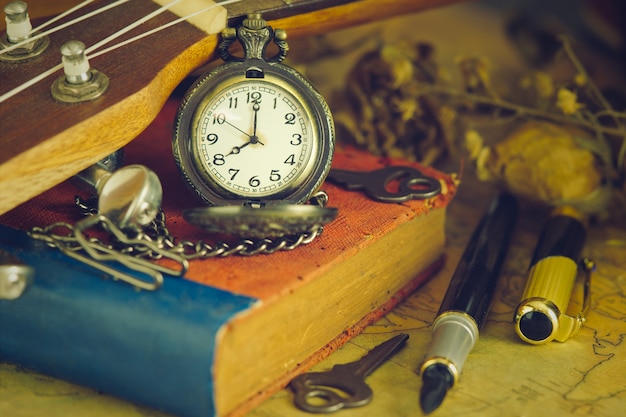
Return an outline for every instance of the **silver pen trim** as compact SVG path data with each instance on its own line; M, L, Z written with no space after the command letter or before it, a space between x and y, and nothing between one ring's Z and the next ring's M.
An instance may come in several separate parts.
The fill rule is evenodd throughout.
M454 378L454 382L457 383L465 361L479 338L479 329L474 319L469 315L465 313L456 311L447 311L437 317L433 325L432 333L433 335L432 342L421 368L422 373L430 366L437 363L445 365L450 371Z

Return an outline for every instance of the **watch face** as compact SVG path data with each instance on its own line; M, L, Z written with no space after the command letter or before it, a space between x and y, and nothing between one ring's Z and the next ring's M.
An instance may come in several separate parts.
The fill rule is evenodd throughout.
M301 97L295 96L293 91L278 83L265 80L251 79L226 84L214 92L203 101L193 122L194 150L197 154L201 167L215 184L236 195L253 199L279 194L283 191L299 185L300 180L308 175L313 167L311 156L315 153L318 140L311 118L311 112Z
M334 127L328 107L317 91L296 71L284 65L257 61L227 64L202 77L188 92L177 114L173 148L178 167L190 186L210 205L255 204L304 203L320 187L330 168L334 147Z

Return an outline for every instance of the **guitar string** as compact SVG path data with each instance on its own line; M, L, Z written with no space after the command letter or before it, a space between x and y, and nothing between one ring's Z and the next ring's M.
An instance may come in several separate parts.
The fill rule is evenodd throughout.
M0 97L0 103L1 103L39 82L51 75L52 75L63 68L63 64L61 63L43 72L17 87L1 96ZM131 0L120 0L93 12L74 20L74 23L84 20L88 17L92 17L101 13L111 8L130 1ZM156 16L158 11L164 11L182 0L175 0L158 9L149 15ZM112 35L107 38L109 43L115 37ZM117 32L117 36L120 36L127 31L122 32L124 33ZM145 17L139 20L145 21ZM136 27L134 23L132 28Z
M104 45L132 30L155 17L164 12L168 10L175 5L179 3L184 0L173 0L152 12L141 18L137 20L131 24L96 43L90 47L85 50L85 55L98 49Z
M244 0L225 0L214 5L205 8L185 16L181 17L163 25L135 36L110 47L94 53L89 56L91 58L95 58L136 41L151 35L194 17L198 15L202 14L219 5L222 6L237 3Z
M121 46L126 45L147 36L187 20L195 16L203 13L219 5L226 5L240 2L245 0L226 0L207 7L199 11L194 12L169 23L153 29L145 33L136 36L107 49L89 56L88 58L94 58L116 49ZM59 64L41 73L37 76L32 78L28 81L0 96L0 103L1 103L39 82L52 75L63 68L63 64ZM182 0L176 0L162 7L163 11ZM120 36L127 31L121 33L117 33L107 38L107 43L115 38ZM102 41L91 47L86 49L86 53L94 50L96 45L101 46L105 44ZM144 16L142 23L146 21Z
M5 48L0 50L0 54L4 54L23 46L26 44L59 31L82 21L102 13L108 10L121 5L130 1L131 0L119 0L103 7L81 16L75 19L62 24L52 29L37 34L29 38Z
M43 23L30 31L30 34L40 31L54 23L62 19L76 11L77 11L91 3L95 0L87 0L67 10Z

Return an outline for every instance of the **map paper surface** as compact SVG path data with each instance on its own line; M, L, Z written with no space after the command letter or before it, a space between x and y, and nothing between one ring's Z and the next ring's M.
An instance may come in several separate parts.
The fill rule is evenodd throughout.
M524 290L529 263L536 240L537 226L531 223L535 218L521 217L489 313L481 331L479 339L466 361L458 383L450 389L442 405L430 415L437 416L489 417L516 416L580 416L613 417L623 415L626 405L626 232L599 228L590 230L584 255L594 260L598 266L591 283L592 303L586 322L577 335L563 343L554 341L544 345L529 345L519 339L512 324L514 311ZM378 322L371 326L340 350L311 370L328 370L335 364L351 362L363 356L368 350L398 333L409 333L406 347L366 378L375 393L372 402L364 407L340 411L342 417L420 416L419 395L422 384L419 370L431 340L431 326L468 237L475 226L466 221L480 217L466 205L458 201L452 203L447 232L449 241L447 264L440 273ZM293 408L291 391L283 390L251 413L252 417L276 417L309 415ZM568 309L572 315L580 311L582 303L582 275L577 281Z
M492 306L477 343L466 362L458 383L449 392L441 406L430 415L435 417L580 416L609 417L623 416L626 404L626 230L600 226L590 230L583 254L596 262L597 270L592 279L592 305L586 322L579 334L564 343L554 342L538 346L527 345L516 336L512 323L513 312L523 292L528 266L541 225L531 214L520 218ZM359 358L376 345L401 332L408 333L410 337L405 347L366 378L375 393L371 403L363 407L338 411L337 417L410 417L423 415L419 407L419 394L422 384L418 371L431 340L431 326L456 265L471 233L487 205L489 197L463 182L449 210L447 231L446 268L381 320L312 369L327 370L334 364L351 362ZM519 61L502 34L502 22L467 1L459 5L430 11L379 26L382 35L368 37L373 45L383 36L392 40L403 39L435 41L441 61L449 62L462 51L491 57L500 72L518 70ZM0 363L0 416L95 417L157 417L165 415L87 389L25 370L9 364ZM326 97L343 82L350 65L337 63L337 55L329 54L329 63L317 70L312 62L307 63L307 72ZM292 402L292 393L285 388L248 414L249 417L302 417L311 415L295 408ZM582 286L579 278L570 302L571 315L581 310ZM354 45L365 39L360 33L347 36L331 34L334 42ZM355 59L358 53L345 57Z

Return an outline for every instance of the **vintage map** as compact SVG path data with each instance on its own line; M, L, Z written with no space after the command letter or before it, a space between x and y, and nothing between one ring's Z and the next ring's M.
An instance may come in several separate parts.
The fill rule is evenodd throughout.
M594 259L598 266L592 282L592 307L586 323L577 336L564 343L553 342L540 346L527 345L519 340L511 324L513 311L521 296L532 251L540 227L533 213L526 212L520 220L489 316L481 332L480 339L468 358L459 381L433 416L493 417L514 416L579 416L612 417L622 416L626 407L626 230L602 226L591 228L584 255ZM403 417L420 416L419 393L422 385L418 371L431 339L430 328L457 262L470 234L488 203L489 192L478 191L464 183L449 210L447 230L447 260L445 269L386 316L313 369L328 370L333 364L350 362L362 356L367 350L398 333L408 333L410 337L405 348L369 376L367 380L375 393L372 402L364 407L337 412L339 417ZM94 391L30 372L10 364L0 363L0 417L46 416L117 417L164 416L158 413ZM497 39L497 21L466 6L461 5L421 14L404 21L410 23L411 31L403 31L401 23L385 25L384 29L397 39L409 34L424 39L436 39L442 57L447 46L449 58L458 53L461 43L471 44L467 51L501 56L508 51L507 46ZM294 408L290 390L282 390L250 413L248 417L297 417L310 415ZM332 71L322 68L316 71L312 64L307 69L321 88L324 82L342 82L347 67L333 63ZM339 46L363 39L359 34L343 35L332 38ZM578 284L569 305L574 313L580 309L582 292ZM515 67L515 59L508 56L498 62L499 69ZM333 91L335 85L320 90ZM451 26L459 30L455 34L450 31Z
M523 216L520 220L488 319L484 325L478 342L465 364L459 383L450 390L441 407L433 412L433 416L493 417L510 416L583 416L612 417L621 415L626 409L626 255L626 231L593 230L590 234L585 255L593 258L599 264L592 282L592 307L586 323L577 336L564 343L552 342L546 345L534 346L526 344L517 337L512 326L512 316L524 288L529 261L536 236L536 228L528 216ZM465 220L475 218L471 206L458 201L452 206L448 232L450 243L447 265L442 272L384 318L314 369L327 371L333 364L353 361L377 344L400 332L410 334L407 346L372 374L367 380L375 392L373 402L364 407L340 412L343 417L412 416L422 415L419 405L421 380L417 373L431 339L430 327L471 228ZM291 393L285 389L249 415L255 417L307 416L294 410ZM577 285L570 304L573 314L581 309L582 285Z

